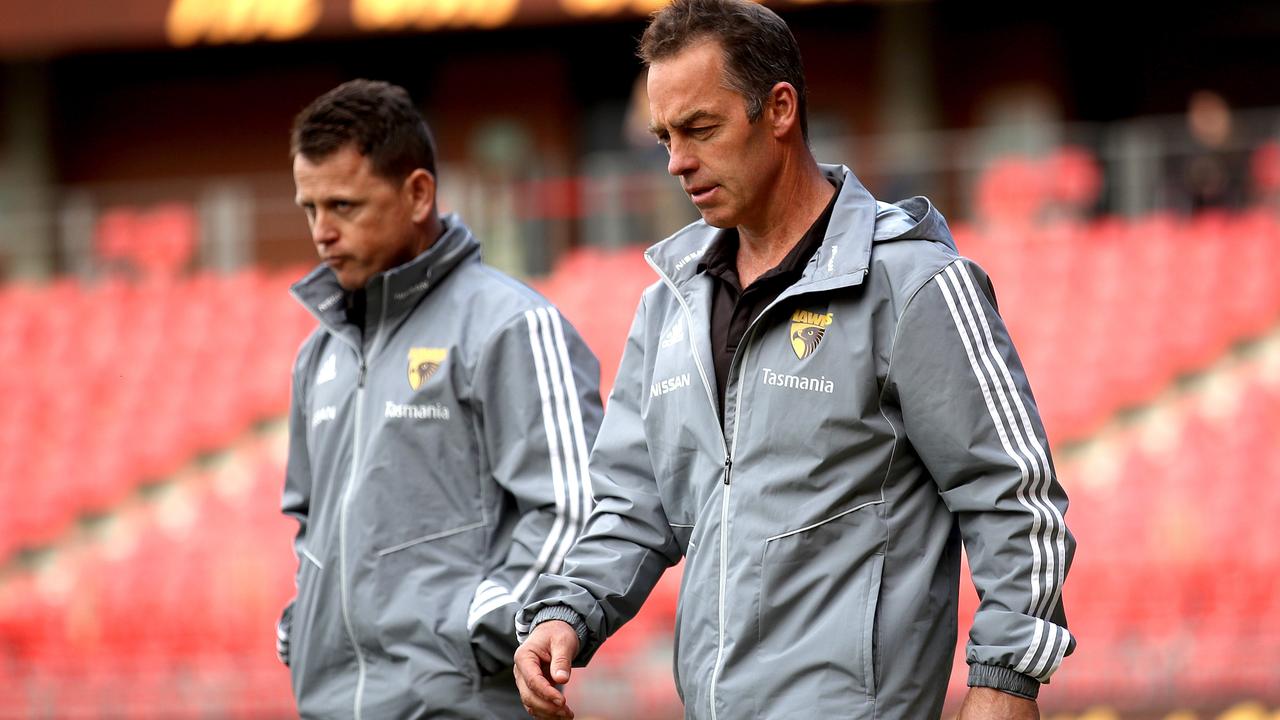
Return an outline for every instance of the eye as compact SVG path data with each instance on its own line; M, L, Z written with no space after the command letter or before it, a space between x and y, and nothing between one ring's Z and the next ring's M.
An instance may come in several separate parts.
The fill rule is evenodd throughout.
M708 136L714 128L714 126L700 126L689 128L688 132L697 139L702 139Z
M354 206L351 202L343 200L337 200L333 202L332 206L335 212L344 213L350 210Z

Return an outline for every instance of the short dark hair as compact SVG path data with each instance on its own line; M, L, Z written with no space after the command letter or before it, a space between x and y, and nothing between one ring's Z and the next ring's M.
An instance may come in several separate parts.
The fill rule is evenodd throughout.
M638 54L646 65L672 57L697 42L707 39L717 40L724 54L726 81L729 87L742 95L746 102L748 119L753 122L759 119L770 91L777 82L789 82L797 91L799 116L803 137L808 138L806 87L799 48L786 23L771 10L748 0L677 0L653 14L640 42Z
M401 181L416 169L422 168L435 175L435 146L430 130L404 88L385 82L360 79L344 83L316 99L297 115L291 133L291 157L301 155L312 161L322 160L349 144L369 160L375 173L390 180Z

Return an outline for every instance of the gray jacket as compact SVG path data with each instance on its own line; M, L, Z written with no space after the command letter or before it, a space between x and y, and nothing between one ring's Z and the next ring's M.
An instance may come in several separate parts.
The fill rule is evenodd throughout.
M289 452L282 510L299 521L297 592L278 626L279 651L289 666L300 715L319 718L524 717L509 667L515 647L514 614L540 572L555 572L584 523L593 499L585 462L599 425L598 362L571 326L537 293L480 262L478 242L455 216L447 216L443 236L415 260L374 277L367 286L366 332L347 322L342 293L332 272L322 265L292 288L293 295L320 320L320 327L303 343L294 369Z
M1045 437L1026 377L996 309L991 282L978 266L958 256L944 220L923 197L893 205L878 204L847 169L823 165L824 173L844 181L823 243L799 279L748 328L729 371L722 431L710 362L710 279L695 268L718 231L698 221L648 251L647 259L662 278L642 296L591 463L597 508L560 574L543 576L516 622L523 636L535 623L558 617L574 624L584 644L575 662L585 664L605 639L633 616L665 568L685 558L675 637L675 677L689 718L923 718L940 716L955 646L962 538L981 599L968 643L969 681L1033 697L1073 647L1059 595L1075 544L1062 521L1068 500L1054 475Z

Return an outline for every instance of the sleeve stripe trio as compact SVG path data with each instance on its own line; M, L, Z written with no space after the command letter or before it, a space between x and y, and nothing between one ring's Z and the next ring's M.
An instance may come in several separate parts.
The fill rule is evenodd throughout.
M494 582L486 581L480 585L472 602L467 624L469 630L485 615L505 605L518 602L532 586L541 573L558 571L566 554L584 525L593 501L587 462L588 456L576 384L559 313L554 308L544 307L525 312L535 373L540 394L556 507L554 522L534 563L510 591Z
M289 640L288 635L282 623L278 622L276 625L276 653L279 660L283 663L288 664L289 644Z
M1070 643L1070 636L1066 629L1045 620L1057 605L1065 574L1065 521L1048 496L1051 475L1047 456L1038 438L1003 357L997 349L970 272L958 260L935 277L963 344L1004 450L1019 468L1022 477L1017 492L1018 500L1034 518L1028 538L1033 558L1030 613L1036 618L1032 641L1025 654L1014 670L1044 681L1057 669Z

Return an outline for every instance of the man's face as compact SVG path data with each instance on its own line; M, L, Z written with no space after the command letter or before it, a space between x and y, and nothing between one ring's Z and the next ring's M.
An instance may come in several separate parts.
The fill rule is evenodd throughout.
M724 85L724 58L720 44L712 39L696 43L669 58L651 64L647 81L652 131L669 151L668 173L677 177L706 222L720 228L748 225L765 214L766 194L775 182L781 163L780 145L772 135L765 115L754 123L748 121L745 98Z
M360 154L353 145L347 145L323 159L314 162L299 153L294 159L293 172L296 188L296 202L306 214L314 243L320 257L334 272L341 286L348 290L363 288L374 275L409 261L418 254L420 238L413 221L413 200L406 183L396 183L375 173L368 158Z

